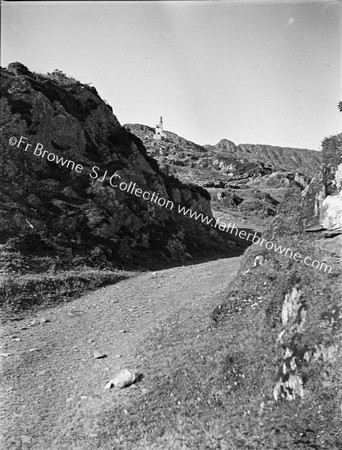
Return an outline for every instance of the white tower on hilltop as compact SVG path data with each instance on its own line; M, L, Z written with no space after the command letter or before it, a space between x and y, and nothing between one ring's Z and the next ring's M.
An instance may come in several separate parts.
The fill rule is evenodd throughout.
M155 128L155 132L153 136L153 138L157 140L161 140L162 138L166 137L165 133L163 131L163 122L162 117L161 115L159 124L157 124Z

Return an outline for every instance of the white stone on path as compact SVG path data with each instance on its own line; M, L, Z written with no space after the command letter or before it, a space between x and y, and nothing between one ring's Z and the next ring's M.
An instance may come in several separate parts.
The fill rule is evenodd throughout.
M95 351L93 354L94 358L98 359L105 358L106 356L105 354L99 351Z
M123 369L112 379L109 381L105 387L105 389L109 389L113 387L114 386L120 389L121 389L130 385L136 380L136 376L135 373L128 369Z

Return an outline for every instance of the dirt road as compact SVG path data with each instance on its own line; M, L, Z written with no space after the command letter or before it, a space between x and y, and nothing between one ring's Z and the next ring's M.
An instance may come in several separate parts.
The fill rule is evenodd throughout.
M103 389L107 382L123 367L135 369L139 358L139 350L155 327L173 314L181 311L187 321L187 326L198 328L203 325L196 318L199 308L207 317L219 302L225 289L236 273L241 258L236 257L141 274L86 295L70 303L43 311L36 317L31 316L16 322L10 322L2 328L2 341L1 356L3 372L1 429L3 436L2 449L79 449L76 442L72 445L65 443L69 434L81 427L91 438L96 432L93 416L97 411L103 410L114 401L124 401L125 390ZM106 357L99 359L94 358L94 351L102 352Z

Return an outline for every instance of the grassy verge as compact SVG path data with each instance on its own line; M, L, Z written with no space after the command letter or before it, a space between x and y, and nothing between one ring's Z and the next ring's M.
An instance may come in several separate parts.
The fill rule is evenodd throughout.
M62 302L68 301L84 293L109 284L113 284L126 278L133 275L131 273L122 271L87 269L60 271L52 273L37 273L20 275L16 274L10 275L2 275L0 282L0 304L6 317L7 314L19 313L37 308L52 306Z
M141 352L141 365L136 369L144 375L144 380L136 388L127 391L127 397L120 399L120 403L109 407L97 416L99 432L92 448L137 450L142 448L151 450L180 449L198 450L207 449L245 450L250 449L302 449L337 450L342 449L341 408L342 357L327 359L317 351L322 346L334 346L341 337L341 321L332 316L340 300L340 275L338 269L327 275L309 267L303 267L289 259L265 252L263 264L254 266L255 257L263 252L255 245L248 250L239 273L227 292L224 304L215 310L209 323L208 311L199 310L190 312L184 311L171 318L152 334L149 342ZM282 328L281 315L284 297L295 284L301 291L306 310L305 327L298 331L296 326L286 334L292 341L285 344L294 350L296 366L295 372L303 376L305 396L291 401L274 401L273 390L283 370L284 346L279 344L278 337ZM317 257L317 247L310 238L306 241L286 240L295 250L300 244L301 252ZM316 356L307 361L302 357L308 349Z

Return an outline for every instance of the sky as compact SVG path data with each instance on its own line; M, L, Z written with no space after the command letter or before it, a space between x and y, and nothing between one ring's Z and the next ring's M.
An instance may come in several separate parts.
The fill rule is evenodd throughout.
M111 106L120 123L139 123L154 126L163 115L164 128L199 144L214 144L224 138L240 143L248 143L319 149L323 138L341 131L341 116L336 105L342 100L341 41L341 20L342 4L338 1L269 1L233 1L75 2L1 2L1 66L5 67L11 62L19 61L35 72L46 73L58 69L84 83L91 83Z

